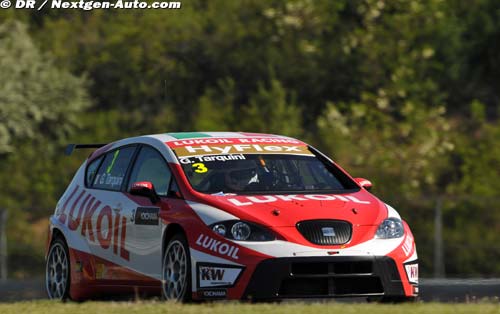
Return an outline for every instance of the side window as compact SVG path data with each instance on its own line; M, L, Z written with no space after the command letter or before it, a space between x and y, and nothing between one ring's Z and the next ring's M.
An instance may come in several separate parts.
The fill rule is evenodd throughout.
M134 182L147 181L152 182L158 195L165 196L168 194L168 190L171 177L171 173L165 161L159 152L152 148L147 146L142 147L134 166L130 177L129 188Z
M118 191L121 187L128 167L131 159L136 148L135 146L128 146L128 147L117 149L106 154L94 180L93 188L114 190Z
M87 168L86 173L86 183L89 187L91 185L94 179L97 172L99 166L104 157L102 156L98 158L97 158L90 163Z

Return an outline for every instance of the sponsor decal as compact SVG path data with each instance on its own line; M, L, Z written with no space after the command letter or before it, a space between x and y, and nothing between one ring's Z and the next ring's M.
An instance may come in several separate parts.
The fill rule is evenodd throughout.
M107 269L105 265L101 263L97 263L96 265L95 276L96 279L104 279L106 276Z
M101 186L112 188L116 186L121 186L121 185L123 181L123 177L121 176L114 176L108 173L101 174L103 175L97 174L96 176L95 183L100 185Z
M278 144L283 144L306 145L302 142L294 139L278 138L273 138L268 137L264 138L204 138L184 140L169 142L168 143L169 146L177 147L198 145L221 144Z
M207 162L216 161L220 161L224 162L227 161L240 160L244 160L247 158L242 154L233 154L229 155L208 155L204 156L184 157L179 159L180 164L193 164Z
M202 234L201 233L196 242L196 244L201 247L205 248L218 254L232 258L237 260L239 258L238 254L239 248L237 247L212 238L212 237Z
M414 240L412 236L409 234L408 233L402 245L402 249L405 255L406 256L408 257L412 251L413 249L414 244Z
M247 206L259 203L269 203L279 201L306 201L310 200L329 201L334 201L338 200L346 202L351 202L361 204L370 204L370 202L368 201L361 200L356 197L348 195L346 196L339 195L317 194L309 194L305 195L274 195L252 196L243 196L236 198L237 197L227 199L228 201L237 206Z
M305 145L275 145L253 144L234 144L232 145L227 145L223 146L219 145L206 145L192 146L190 145L174 148L176 153L179 158L186 157L191 157L207 155L216 155L239 154L245 153L246 154L293 154L313 156L312 154Z
M323 236L328 237L334 237L336 236L335 231L333 227L323 227L322 230Z
M78 274L79 273L83 272L83 263L80 261L76 261L75 270Z
M141 188L152 189L153 187L151 182L142 181L144 182L137 182L133 183L132 187L136 188L140 188L143 187Z
M157 207L138 207L135 213L134 222L137 225L159 225L159 208Z
M198 288L223 287L227 288L234 286L242 272L244 268L239 266L221 264L207 263L197 263L197 277L198 279L197 284Z
M80 187L76 186L58 213L57 213L60 223L66 225L70 231L77 232L79 229L82 236L92 242L98 243L102 249L111 250L113 254L118 256L123 259L128 261L130 253L125 247L127 218L120 215L119 212L113 212L109 206L105 205L84 189L77 193ZM97 215L97 219L92 218ZM69 213L66 212L69 207Z
M419 279L418 270L418 262L416 261L411 261L413 262L405 263L404 265L407 276L409 282L413 284L418 284Z
M202 290L198 291L198 295L200 298L211 299L217 299L226 298L227 296L227 290L225 289L211 289L209 290Z

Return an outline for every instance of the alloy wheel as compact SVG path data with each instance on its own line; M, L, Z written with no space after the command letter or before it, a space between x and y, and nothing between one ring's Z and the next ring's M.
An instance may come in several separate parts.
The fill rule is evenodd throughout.
M188 267L187 258L187 253L182 243L178 240L174 240L169 243L168 247L163 260L163 292L166 299L169 300L182 301L186 292Z
M69 259L66 250L64 246L60 241L56 241L52 246L48 255L46 267L46 288L48 295L50 299L57 299L61 300L65 298L67 294L67 290L69 279Z

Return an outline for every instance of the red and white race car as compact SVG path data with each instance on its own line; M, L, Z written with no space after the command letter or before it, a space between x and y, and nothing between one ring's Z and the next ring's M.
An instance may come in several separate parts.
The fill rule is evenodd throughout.
M418 262L414 239L409 227L395 210L368 192L371 184L368 180L351 177L324 154L300 141L289 137L265 134L222 132L172 133L129 138L105 145L68 145L68 153L77 148L97 148L80 167L51 216L46 258L46 287L49 298L81 300L107 294L145 293L163 295L167 300L240 299L260 300L315 297L362 297L403 300L414 298L418 292Z

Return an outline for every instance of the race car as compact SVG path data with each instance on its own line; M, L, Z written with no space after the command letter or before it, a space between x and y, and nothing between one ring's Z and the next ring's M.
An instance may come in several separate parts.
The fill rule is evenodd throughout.
M278 135L235 132L183 132L132 137L107 144L71 144L67 149L68 155L75 149L96 148L82 164L59 201L50 220L46 259L46 290L50 299L82 300L108 295L143 294L162 295L165 299L177 301L227 299L254 300L277 300L295 298L363 297L384 300L412 300L418 295L418 261L414 238L407 224L394 209L370 193L371 183L365 179L352 177L328 157L313 147L297 139Z

